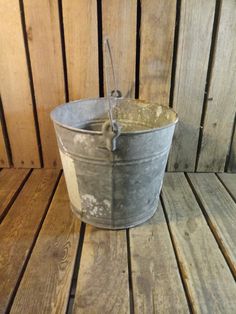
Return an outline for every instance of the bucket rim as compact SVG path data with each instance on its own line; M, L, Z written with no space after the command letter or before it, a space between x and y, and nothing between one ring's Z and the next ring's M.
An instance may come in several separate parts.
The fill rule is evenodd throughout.
M102 131L89 130L73 127L63 123L57 121L53 115L58 108L61 108L66 106L69 104L87 101L94 101L102 99L107 99L107 97L100 97L98 98L84 98L77 100L70 101L59 105L54 108L50 113L50 117L53 122L54 123L59 126L64 128L78 133L89 134L99 135L103 135ZM120 136L131 135L136 135L150 133L155 132L168 128L177 124L179 120L179 116L178 115L172 108L153 102L141 99L127 98L122 98L124 97L118 99L123 99L129 101L136 101L146 103L150 103L154 105L156 104L157 105L166 109L173 112L175 115L175 121L172 122L160 127L150 128L152 129L139 130L135 131L121 132Z

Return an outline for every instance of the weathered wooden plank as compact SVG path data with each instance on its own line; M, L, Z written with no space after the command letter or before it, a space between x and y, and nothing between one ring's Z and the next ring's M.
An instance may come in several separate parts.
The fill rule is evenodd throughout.
M24 182L30 171L31 170L21 169L3 169L0 173L0 222L6 211L12 203L12 202L20 190Z
M45 0L40 1L34 0L24 0L24 6L26 27L30 56L34 86L40 132L44 166L48 168L61 167L60 157L58 152L55 134L50 116L50 111L56 106L65 102L64 77L62 58L62 53L60 35L58 7L58 2Z
M218 175L220 179L229 191L236 202L236 174L220 173Z
M16 285L19 277L26 262L29 253L35 240L35 237L40 228L40 225L46 212L48 204L50 200L59 174L59 170L34 170L27 182L0 226L0 250L1 254L0 263L0 301L0 312L5 313L11 300ZM28 302L32 296L29 296Z
M38 238L17 293L10 313L23 313L26 308L29 313L65 313L68 301L69 294L75 259L79 240L80 228L80 222L75 216L70 209L68 196L64 177L62 177L59 184Z
M236 287L233 277L223 256L209 228L198 204L184 175L180 173L171 174L169 172L165 177L163 188L163 196L166 212L168 216L169 224L186 287L191 300L191 304L194 312L199 313L234 313L236 305Z
M23 35L22 29L19 4L19 0L12 0L8 1L0 0L0 7L1 22L0 43L1 48L0 61L0 69L1 93L8 133L11 148L13 163L15 167L32 168L40 167L40 163L37 139L35 127L31 93L30 88Z
M102 10L103 38L108 36L109 38L112 51L114 65L117 83L117 87L122 93L123 97L134 97L135 89L135 80L136 48L136 27L137 5L137 0L122 0L118 1L114 0L102 0ZM114 89L114 85L113 82L111 88Z
M236 217L236 204L218 179L215 174L200 173L202 174L190 174L188 175L199 198L202 204L207 215L207 221L211 227L212 231L216 237L219 244L236 278L236 229L235 225Z
M10 165L8 157L7 150L4 137L3 131L3 127L1 122L1 118L0 120L0 166L3 167L10 167Z
M230 172L236 172L236 126L235 124L234 129L233 138L230 150L229 162L227 171Z
M158 211L151 220L137 228L130 229L130 240L131 262L133 289L135 313L175 313L188 313L188 307L180 277L177 265L166 222L161 204L159 204Z
M173 109L176 110L180 118L176 129L172 147L170 154L168 166L168 170L173 171L194 171L195 167L202 110L210 49L215 7L215 0L206 1L204 0L182 0L181 5L180 20L178 46L177 56L176 73L174 90Z
M159 1L151 0L141 0L141 15L140 48L140 85L139 98L152 101L169 106L169 100L171 77L172 60L176 11L176 1L170 0L163 0Z
M128 276L127 247L125 231L113 231L103 230L87 225L86 228L81 260L78 280L73 311L73 313L129 313L129 299Z
M202 141L197 171L208 171L223 172L231 138L231 134L233 125L236 107L235 95L236 85L236 78L235 74L236 70L236 41L232 39L236 38L236 20L235 16L236 8L236 1L222 1L222 5L219 26L218 30L216 47L210 84L209 93L204 124Z
M85 1L81 0L63 0L62 3L66 53L69 91L69 96L70 100L73 100L81 98L98 97L99 93L98 57L97 8L97 0L89 0Z

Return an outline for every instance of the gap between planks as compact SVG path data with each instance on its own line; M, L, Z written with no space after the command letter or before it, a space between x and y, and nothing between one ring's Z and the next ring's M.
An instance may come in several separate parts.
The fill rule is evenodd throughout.
M0 176L0 187L1 185L0 194L0 224L1 224L5 216L6 216L12 205L21 191L23 187L32 173L32 168L31 170L23 169L5 169L1 171Z
M70 289L69 296L66 313L68 314L72 313L73 306L75 297L75 293L78 279L80 264L81 257L83 248L84 237L86 229L86 224L83 222L81 222L80 236L79 241L78 248L76 254L76 258L73 272Z
M162 195L160 195L160 201L162 205L163 211L165 218L168 230L172 245L175 256L176 261L178 266L179 273L181 278L182 285L185 293L187 303L189 308L189 312L192 313L193 313L193 303L191 299L191 295L187 285L185 281L185 273L184 269L181 264L181 262L178 255L178 250L177 250L175 241L174 236L172 232L169 220L167 213Z
M226 173L218 173L216 174L218 178L228 192L236 203L236 174Z

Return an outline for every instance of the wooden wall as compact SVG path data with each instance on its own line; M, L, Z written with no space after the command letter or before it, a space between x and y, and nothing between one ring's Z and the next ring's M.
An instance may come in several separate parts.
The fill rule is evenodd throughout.
M105 36L109 36L113 52L118 85L126 97L134 97L149 100L173 107L179 113L179 119L168 164L168 171L205 171L209 172L236 171L236 143L235 120L236 92L236 0L230 0L129 0L0 0L1 31L0 36L0 78L1 82L0 127L0 167L46 167L50 168L61 167L53 127L49 117L50 111L57 105L66 101L89 97L104 96L103 53L102 43Z

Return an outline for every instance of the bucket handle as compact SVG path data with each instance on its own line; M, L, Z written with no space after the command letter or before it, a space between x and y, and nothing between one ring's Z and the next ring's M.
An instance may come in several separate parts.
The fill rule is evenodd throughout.
M103 124L102 129L102 131L106 146L107 149L112 152L116 150L117 146L117 139L119 136L121 132L121 127L115 120L113 123L113 130L109 120L108 120Z
M106 87L107 93L108 109L109 107L108 113L109 121L105 121L105 122L102 127L102 132L105 140L106 146L106 148L110 151L115 151L117 146L116 141L119 136L121 132L121 127L114 118L113 115L113 108L111 102L111 97L114 97L116 99L122 97L122 93L117 89L117 83L114 68L113 60L110 46L108 37L107 39L106 37L104 41L105 57L105 71ZM112 91L110 91L110 79L108 67L108 62L111 65L113 81L115 89Z

